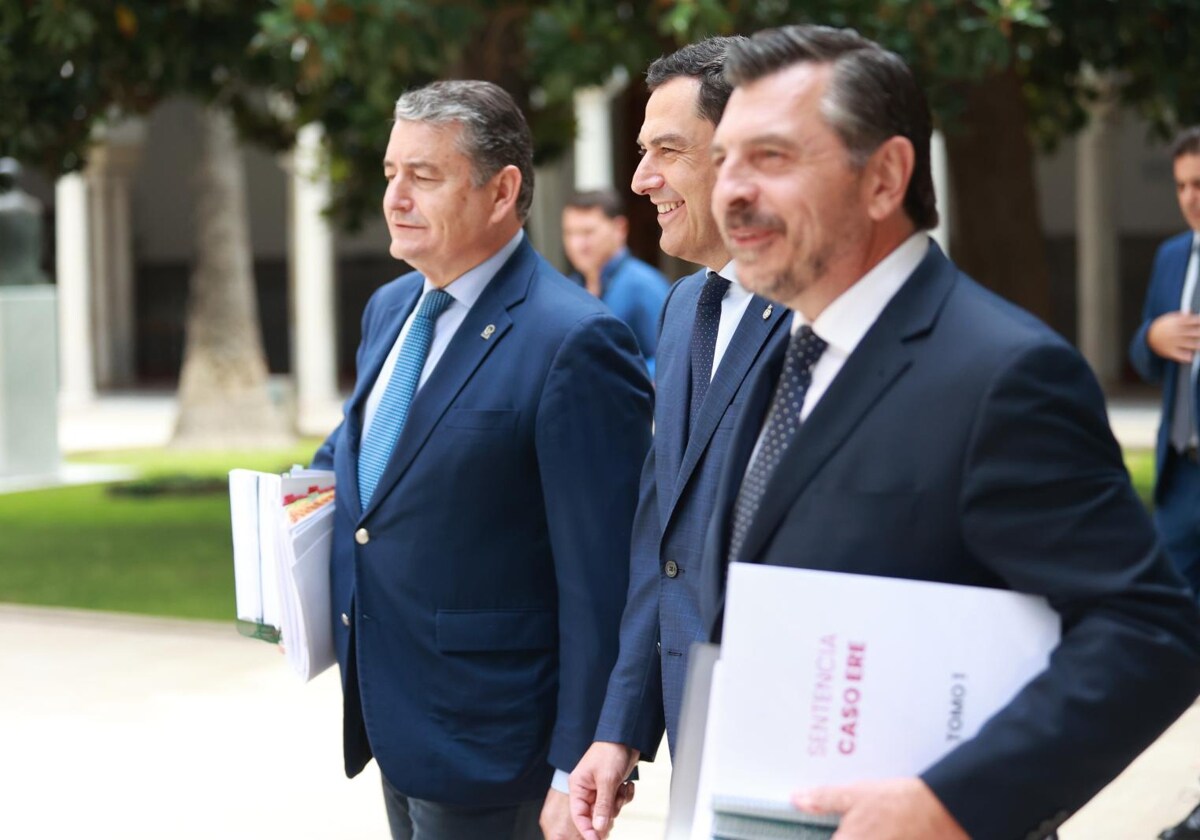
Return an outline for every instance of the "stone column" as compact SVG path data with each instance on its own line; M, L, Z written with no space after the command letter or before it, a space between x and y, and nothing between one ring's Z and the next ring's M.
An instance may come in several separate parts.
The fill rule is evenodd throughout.
M1089 125L1079 137L1076 164L1077 250L1077 335L1079 348L1104 386L1115 382L1120 376L1124 345L1119 336L1119 284L1118 269L1119 251L1116 215L1117 187L1114 172L1117 166L1116 145L1117 106L1110 86L1104 85L1102 96L1092 105Z
M322 125L314 123L303 127L299 132L290 167L291 200L289 242L289 261L292 286L292 364L296 387L298 429L304 434L325 435L337 424L340 414L337 380L337 331L334 287L335 269L335 238L333 228L323 212L330 202L331 187L322 165Z
M75 405L89 402L95 398L96 383L94 363L91 306L92 287L90 249L91 239L87 182L81 173L74 173L61 177L56 184L55 238L57 275L60 373L60 399L64 404Z
M605 85L578 89L574 95L574 109L577 131L574 145L575 189L580 191L600 189L609 189L613 187L613 165L611 99L627 85L628 75L622 70L615 73Z
M105 128L91 154L85 175L88 181L94 294L93 299L97 383L101 388L132 385L135 379L136 351L134 263L131 215L131 181L139 159L145 133L144 120L131 119Z
M946 253L949 254L950 232L950 222L952 214L948 159L944 134L939 130L934 130L931 139L931 159L932 177L939 217L939 222L936 228L930 232L932 236Z

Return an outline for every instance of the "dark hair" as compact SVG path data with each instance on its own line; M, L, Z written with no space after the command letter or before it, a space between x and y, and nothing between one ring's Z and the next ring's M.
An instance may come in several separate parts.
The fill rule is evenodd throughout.
M932 120L926 98L907 64L898 56L852 30L805 24L760 31L751 38L732 46L726 61L726 76L733 86L746 84L799 63L831 64L832 77L820 111L849 151L852 165L860 168L880 145L892 137L901 136L909 140L915 151L914 169L904 200L904 211L919 229L936 228L938 218L930 158Z
M493 83L473 80L451 80L435 82L403 94L396 102L394 116L396 120L439 124L459 123L462 128L458 141L459 151L472 161L475 186L484 184L506 165L516 166L522 175L516 203L517 217L524 223L532 204L534 180L532 135L524 116L510 94Z
M1172 143L1170 149L1173 161L1185 155L1193 155L1200 154L1200 126L1193 126L1184 129L1177 134Z
M610 189L577 192L570 196L563 207L583 210L600 209L608 219L615 219L626 215L621 200L615 191Z
M725 60L731 45L749 40L744 36L720 36L708 38L656 59L647 70L647 87L651 92L672 79L681 77L696 78L700 83L697 106L698 115L715 125L719 122L732 91L732 85L725 79L724 68Z

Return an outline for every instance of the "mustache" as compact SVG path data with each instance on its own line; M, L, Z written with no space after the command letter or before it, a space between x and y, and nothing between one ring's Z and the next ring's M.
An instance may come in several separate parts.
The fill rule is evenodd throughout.
M757 212L749 206L744 205L731 207L726 211L723 218L725 230L736 230L742 228L759 228L774 231L782 230L784 226L782 220L777 216Z

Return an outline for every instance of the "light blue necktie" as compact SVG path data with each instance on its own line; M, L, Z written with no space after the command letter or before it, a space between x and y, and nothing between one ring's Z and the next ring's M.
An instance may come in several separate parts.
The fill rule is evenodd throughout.
M361 447L358 462L359 492L362 509L366 509L404 425L428 355L436 320L453 300L451 295L441 289L433 289L425 295L411 324L399 353L390 378Z

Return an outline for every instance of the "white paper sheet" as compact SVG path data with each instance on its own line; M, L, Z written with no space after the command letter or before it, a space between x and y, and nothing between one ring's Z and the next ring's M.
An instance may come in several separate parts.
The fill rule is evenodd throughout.
M701 794L786 804L794 791L807 786L917 774L977 731L1045 666L1060 636L1060 619L1042 598L1000 590L738 563L730 570L721 658L716 672L701 775ZM707 837L698 803L694 837Z

